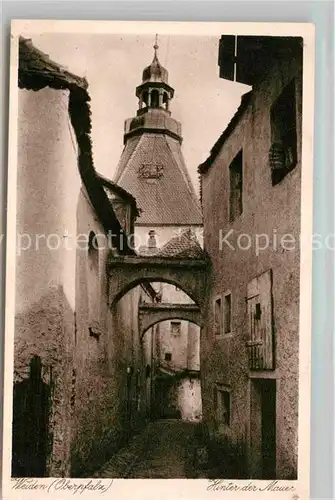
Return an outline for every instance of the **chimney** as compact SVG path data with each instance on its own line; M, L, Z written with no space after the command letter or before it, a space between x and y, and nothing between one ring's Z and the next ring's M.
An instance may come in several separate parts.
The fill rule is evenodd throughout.
M156 234L154 230L150 230L148 234L149 234L148 243L148 249L150 254L152 254L156 253L157 249Z

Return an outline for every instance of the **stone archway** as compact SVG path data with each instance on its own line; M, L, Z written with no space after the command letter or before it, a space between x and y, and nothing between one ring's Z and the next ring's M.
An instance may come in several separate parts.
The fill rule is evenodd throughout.
M200 309L194 304L175 304L165 303L167 304L160 303L156 304L148 303L144 303L140 305L139 312L140 338L142 338L146 331L154 325L163 321L176 319L183 320L193 323L201 327L202 325L202 315Z
M114 306L128 291L141 283L160 282L165 282L177 286L189 296L201 310L205 306L208 272L208 263L206 260L190 259L183 259L159 257L120 257L111 256L108 261L107 270L109 279L108 280L109 306Z

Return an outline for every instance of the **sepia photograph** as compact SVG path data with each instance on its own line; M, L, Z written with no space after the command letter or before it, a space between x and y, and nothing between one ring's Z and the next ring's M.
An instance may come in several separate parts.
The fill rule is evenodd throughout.
M303 477L308 489L308 464L300 477L301 460L309 460L309 401L310 295L311 263L308 242L311 237L312 130L313 106L305 104L305 79L313 81L313 58L306 58L304 30L257 25L248 31L243 24L177 23L89 23L53 21L13 21L11 53L9 191L8 229L12 244L8 249L7 275L11 282L6 311L6 420L4 441L9 445L8 468L15 493L39 487L36 478L55 478L54 487L59 494L77 489L65 479L92 479L86 489L102 489L112 479L203 479L215 489L225 484L240 485L239 480L266 482L268 493L286 491L286 498L294 499L295 483ZM310 45L313 31L305 27Z

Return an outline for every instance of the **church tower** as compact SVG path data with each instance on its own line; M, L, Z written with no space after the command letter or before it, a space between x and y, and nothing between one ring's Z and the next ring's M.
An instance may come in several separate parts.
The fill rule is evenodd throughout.
M145 256L154 255L171 256L185 252L190 256L194 250L202 250L197 240L197 234L201 243L202 216L199 202L186 167L181 149L182 139L181 124L171 116L170 104L175 92L168 82L168 72L159 62L157 53L158 47L156 38L152 63L143 70L142 83L135 89L138 100L138 109L135 117L126 120L124 130L124 147L114 181L134 196L140 213L135 222L135 250ZM201 419L200 358L200 331L199 327L186 321L180 321L164 321L154 326L144 337L143 342L155 346L155 366L159 373L171 380L172 386L168 392L165 386L159 387L160 377L156 379L155 387L154 406L158 416L163 416L171 398L175 401L182 418ZM192 303L191 299L174 285L162 283L152 283L158 293L162 303ZM186 371L185 373L195 373L195 379L183 378L173 385L176 372Z
M182 139L181 124L171 116L170 105L174 95L174 89L168 84L168 72L159 62L157 53L158 47L156 38L152 63L143 70L142 82L136 89L136 95L138 99L138 108L136 116L125 121L124 136L124 147L114 180L135 197L141 214L136 221L136 227L135 232L141 245L146 246L150 236L151 251L154 233L158 247L162 247L166 242L177 235L180 229L192 228L195 230L202 227L202 217L199 202L186 167L181 148Z

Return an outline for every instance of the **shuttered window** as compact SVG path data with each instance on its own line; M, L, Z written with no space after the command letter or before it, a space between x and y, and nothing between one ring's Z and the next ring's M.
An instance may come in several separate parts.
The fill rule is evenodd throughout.
M273 185L278 184L297 163L297 141L296 118L296 91L295 82L293 79L284 89L272 106L270 111L271 117L271 137L272 141L269 153L269 160L271 169L272 181Z
M227 292L224 296L224 333L227 334L231 333L232 328L231 327L232 307L231 298L231 294Z
M219 386L214 386L214 407L216 415L216 420L218 425L230 426L231 420L231 391L227 388Z
M229 213L231 222L234 220L242 214L243 210L243 155L241 150L236 156L232 162L229 167L230 187Z
M255 370L270 370L274 369L274 355L273 351L274 347L273 337L272 298L272 274L270 270L255 278L248 284L247 297L248 324L249 334L249 340L248 344L250 369Z
M214 312L214 327L215 335L221 335L223 332L223 318L222 305L222 301L221 297L217 297L214 301L213 307L214 309L213 314Z

